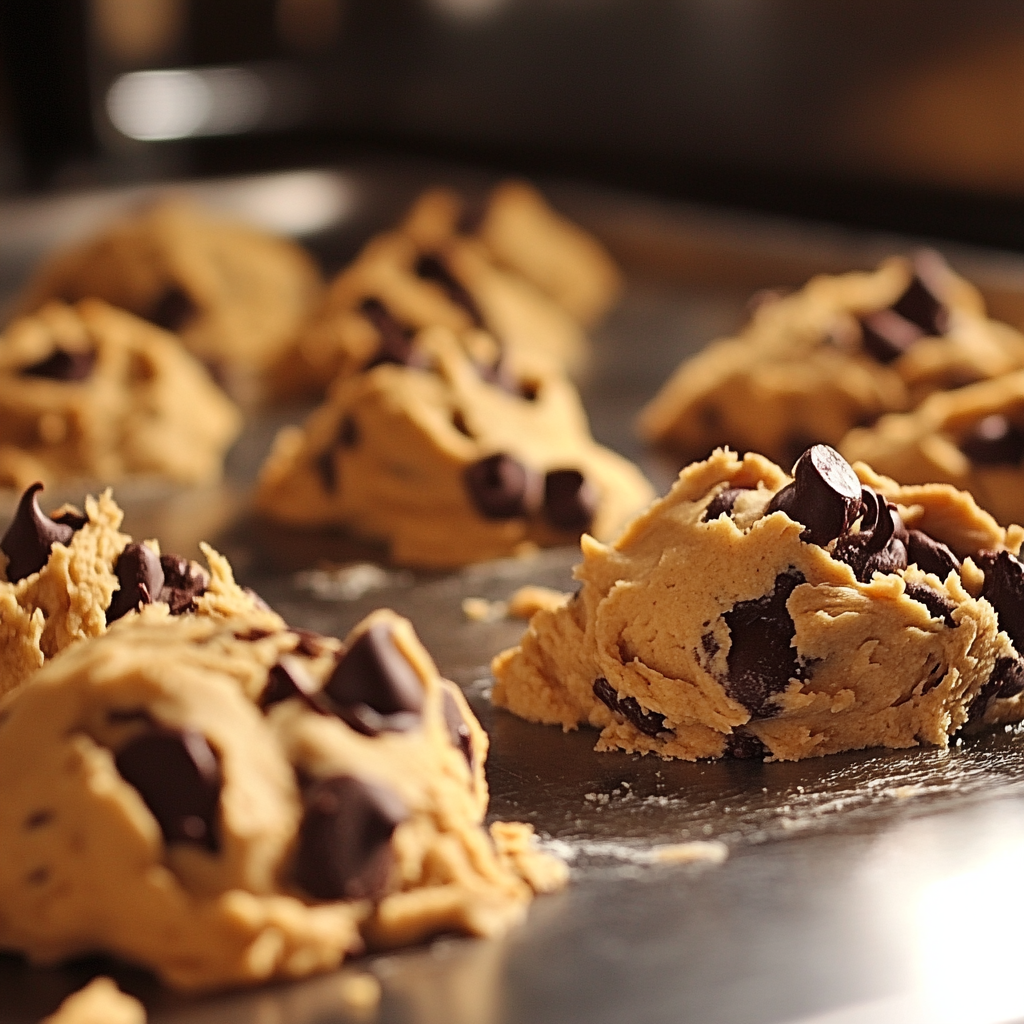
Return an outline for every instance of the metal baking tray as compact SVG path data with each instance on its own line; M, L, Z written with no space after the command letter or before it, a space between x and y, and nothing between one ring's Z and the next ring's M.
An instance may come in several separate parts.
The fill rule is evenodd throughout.
M334 975L193 999L171 993L142 971L96 959L44 971L0 954L0 1024L35 1023L95 972L109 972L147 1004L153 1024L307 1024L374 1019L386 1024L579 1024L681 1022L700 1024L875 1024L950 1021L990 1024L1024 1018L1017 936L1024 905L1018 880L1024 855L1024 742L1013 729L966 741L952 750L866 751L788 765L740 761L689 764L592 751L595 733L530 725L488 705L489 659L520 636L521 621L470 622L460 607L465 596L500 600L528 581L569 589L577 551L565 548L440 574L369 568L380 554L334 532L306 534L261 523L248 511L247 492L277 426L304 414L298 407L257 413L229 458L225 484L191 491L144 483L117 487L129 533L160 537L165 549L191 554L205 537L231 558L238 573L293 624L340 636L371 608L387 605L410 617L444 673L463 687L492 740L488 770L493 818L527 820L574 868L564 893L536 900L524 925L498 941L444 937L418 948L359 959ZM627 294L595 336L595 358L581 386L597 438L639 461L662 491L678 468L642 449L631 430L633 416L684 355L741 323L748 294L760 287L798 284L813 272L872 265L882 254L911 248L920 241L684 206L562 182L541 182L554 203L602 236L628 271ZM439 181L479 190L492 180L483 173L423 164L367 163L344 168L179 185L211 204L302 237L334 271L374 229L391 224L419 188ZM152 189L142 187L0 204L0 289L8 298L40 253L146 198ZM995 312L1024 324L1024 258L1008 254L940 244L955 266L979 282ZM667 865L651 855L657 844L716 839L728 845L729 857L722 865ZM370 971L382 981L383 1002L371 1018L350 1016L338 980L350 970ZM80 501L81 488L49 495ZM0 501L0 518L8 517L13 501Z

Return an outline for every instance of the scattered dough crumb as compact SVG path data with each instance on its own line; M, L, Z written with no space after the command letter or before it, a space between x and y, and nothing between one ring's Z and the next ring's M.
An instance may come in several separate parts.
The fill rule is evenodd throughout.
M138 1000L121 992L113 981L106 977L98 977L82 989L69 996L53 1015L46 1018L40 1024L145 1024L146 1014L144 1007Z
M728 856L728 847L720 841L692 841L680 843L655 846L651 852L653 861L657 863L681 864L702 862L718 864L724 862Z
M369 973L345 974L338 981L338 995L346 1010L360 1018L367 1018L373 1015L378 1008L381 998L381 985L377 978Z
M476 622L495 622L505 618L508 612L508 604L503 601L490 601L484 598L474 597L467 597L462 602L462 610L467 619Z
M526 585L516 590L512 595L508 603L508 615L515 618L528 619L536 612L542 610L553 611L565 604L569 600L570 594L551 588L533 585Z

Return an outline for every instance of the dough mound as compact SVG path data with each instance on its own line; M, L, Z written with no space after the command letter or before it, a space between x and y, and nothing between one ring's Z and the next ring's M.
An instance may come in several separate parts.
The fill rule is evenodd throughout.
M536 612L520 645L494 660L493 702L529 720L573 728L586 723L601 729L598 747L689 759L746 756L790 760L876 746L945 745L958 730L1023 719L1024 665L1018 652L1024 639L1024 567L1015 557L1024 533L1018 526L1006 532L966 494L945 485L902 487L861 464L851 468L828 446L816 446L797 462L795 481L763 456L718 450L706 461L685 468L670 493L643 513L609 546L584 536L579 593L557 608Z
M986 318L982 297L970 283L956 275L937 253L925 251L911 260L896 256L885 261L874 271L815 277L799 291L783 297L769 295L759 304L746 327L734 338L716 341L681 366L639 416L639 428L644 437L689 459L702 458L719 445L760 452L788 466L813 442L838 446L849 429L870 424L884 413L910 410L931 393L998 376L1024 367L1024 336L1008 326Z
M121 992L110 978L98 977L83 988L67 997L55 1013L44 1020L41 1024L145 1024L147 1017L144 1007L138 1000Z
M73 307L54 301L12 324L0 340L0 485L22 489L35 481L86 478L114 481L127 476L154 475L191 485L220 479L224 454L241 429L241 413L172 335L99 300L83 300Z
M241 223L214 216L180 197L169 197L119 221L96 236L52 255L39 269L18 302L19 311L29 314L50 299L101 298L178 334L186 347L235 392L248 399L262 377L291 346L295 332L320 299L323 284L315 263L299 246Z
M495 935L521 920L535 892L557 888L565 882L565 865L531 848L528 825L494 826L490 835L481 824L488 798L482 772L487 740L457 687L441 678L407 621L379 610L358 625L343 643L284 628L268 629L264 619L225 621L193 616L170 619L155 606L115 624L106 635L71 647L0 705L0 907L0 945L44 965L92 952L110 953L151 969L173 987L197 990L302 976L336 967L351 952L415 942L440 930Z
M501 364L493 366L494 341L476 331L459 336L440 326L417 335L405 364L386 363L336 383L327 402L311 416L304 428L288 427L281 431L260 476L256 505L277 521L302 526L342 525L365 537L387 541L394 562L417 566L454 566L511 554L527 543L549 545L573 542L584 529L601 538L611 537L654 495L649 483L631 463L594 442L576 392L566 378L541 364L532 372L513 377Z
M852 430L841 443L841 451L849 460L863 460L902 483L944 482L967 491L1003 525L1024 522L1024 371L931 396L912 412L883 416L873 427Z
M440 325L460 333L473 328L486 330L502 342L508 364L515 371L542 358L558 369L578 370L587 355L583 328L605 312L619 292L619 274L598 242L549 208L537 191L522 183L508 182L498 187L477 216L456 193L441 189L429 190L417 201L398 230L372 238L354 262L333 281L322 307L300 334L297 355L282 360L276 376L281 393L321 393L331 381L357 373L381 358L393 358L420 329Z
M21 499L15 519L0 542L0 695L19 687L56 654L75 643L105 633L109 620L131 615L137 606L155 601L165 614L229 618L241 615L263 615L272 626L281 622L255 595L236 585L229 562L206 545L202 546L210 571L175 555L162 556L155 540L133 545L131 537L120 532L123 513L107 490L98 498L86 497L84 514L68 505L46 517L38 508L37 487L30 488Z

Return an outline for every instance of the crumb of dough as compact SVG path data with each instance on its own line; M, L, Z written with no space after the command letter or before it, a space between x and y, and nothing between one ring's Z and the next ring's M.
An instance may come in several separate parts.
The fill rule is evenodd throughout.
M338 996L347 1011L359 1019L367 1019L375 1013L381 1001L381 986L379 980L371 973L359 973L357 974L344 974L338 981Z
M121 992L113 981L106 977L97 977L86 986L66 998L54 1014L44 1019L40 1024L145 1024L147 1017L143 1005L136 999Z
M699 840L680 843L655 846L651 851L652 861L656 863L673 864L704 863L719 864L725 861L729 855L728 847L720 841L705 841Z
M570 594L551 588L534 585L526 585L516 590L508 601L508 615L513 618L528 619L532 617L535 612L542 610L553 611L565 604L570 599Z
M486 599L477 597L469 597L462 600L462 610L467 619L474 622L492 622L499 621L508 615L508 604L503 601L490 601Z

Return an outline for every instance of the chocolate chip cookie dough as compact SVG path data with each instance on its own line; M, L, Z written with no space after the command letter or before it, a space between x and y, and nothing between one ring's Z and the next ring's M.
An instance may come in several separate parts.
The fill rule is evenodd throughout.
M472 329L487 330L501 345L506 362L515 370L543 359L558 369L579 369L586 355L586 344L577 310L594 316L615 298L614 267L597 244L546 208L541 199L510 185L507 197L500 189L490 204L479 237L459 232L461 203L455 195L439 189L424 194L399 230L375 237L330 286L325 303L298 337L297 350L281 362L276 377L281 393L320 393L335 378L349 376L407 349L414 335L421 329L441 325L459 333ZM539 276L558 294L548 295L536 282ZM522 264L531 265L531 273L523 275Z
M200 365L168 333L99 300L84 300L72 306L54 301L12 324L0 339L0 485L22 489L35 482L85 478L110 482L129 476L157 476L188 484L216 481L221 475L224 454L241 429L241 414Z
M297 977L332 968L352 952L415 942L442 930L494 936L521 920L534 893L564 884L565 865L531 848L528 825L481 826L487 799L482 772L487 740L457 688L441 678L408 622L384 610L358 624L343 644L255 621L230 623L194 616L169 620L152 606L100 636L67 650L0 706L0 846L0 945L45 965L90 952L107 952L152 969L169 985L194 990Z
M323 281L312 259L299 246L246 225L217 217L183 199L170 197L123 219L98 235L55 254L41 266L17 303L20 312L29 314L51 299L101 298L179 335L186 348L208 366L232 391L246 398L255 396L262 378L291 346L296 331L320 299Z
M720 451L683 471L670 493L641 515L610 545L584 537L579 594L562 606L536 613L520 645L495 659L493 701L528 719L572 729L587 723L601 730L598 747L689 759L740 756L790 760L867 747L944 746L958 730L1023 719L1024 567L1017 558L1024 530L1005 531L966 494L946 485L902 487L859 464L853 469L831 448L816 445L797 461L794 480L763 456Z
M932 395L912 412L883 416L873 427L853 430L843 439L840 449L847 458L863 460L902 483L944 482L967 491L1003 525L1024 521L1024 372L1017 372L994 380L978 383L953 391Z
M454 566L512 554L526 546L572 543L584 530L607 540L654 495L649 484L631 463L592 441L584 413L571 383L542 364L533 372L515 375L503 363L493 364L493 342L486 336L436 328L420 333L405 351L402 362L387 362L335 384L328 402L312 415L304 428L288 427L281 432L262 471L255 503L265 514L281 522L301 526L341 525L364 537L387 542L395 563L417 566Z
M67 505L46 516L37 502L41 484L35 484L24 493L14 518L0 541L0 695L21 686L48 660L72 644L104 633L109 624L148 604L158 603L164 614L230 618L243 614L265 616L272 626L281 622L255 595L236 585L229 562L208 546L202 546L210 570L177 555L161 553L157 541L137 543L119 530L124 515L108 492L85 501L85 513Z
M114 982L107 977L98 977L83 988L68 997L54 1014L44 1019L40 1024L145 1024L147 1018L144 1007L138 1000L120 991Z
M816 277L795 294L769 297L757 307L746 327L734 338L717 341L683 364L639 416L639 429L645 438L689 458L700 458L719 445L760 452L788 465L809 445L818 441L837 447L849 429L870 424L884 413L910 409L931 393L990 378L1024 367L1024 337L1008 326L986 318L982 297L972 285L954 273L936 252L921 252L912 260L896 257L884 261L875 272Z

